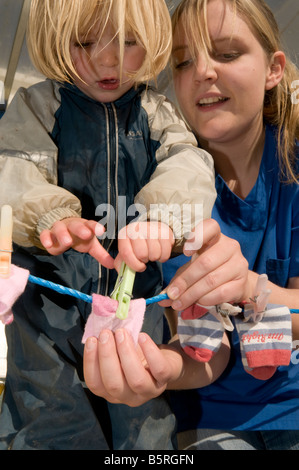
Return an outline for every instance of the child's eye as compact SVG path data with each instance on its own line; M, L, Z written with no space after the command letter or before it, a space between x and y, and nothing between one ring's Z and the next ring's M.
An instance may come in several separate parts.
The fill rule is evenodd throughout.
M81 43L81 47L84 49L88 49L88 48L92 47L93 43L89 41Z
M125 42L125 46L128 47L136 46L137 45L137 41L134 37L134 39L126 39Z
M88 40L86 41L78 42L77 40L74 44L74 45L76 48L89 49L87 48L93 47L91 46L95 43L92 41L88 41Z

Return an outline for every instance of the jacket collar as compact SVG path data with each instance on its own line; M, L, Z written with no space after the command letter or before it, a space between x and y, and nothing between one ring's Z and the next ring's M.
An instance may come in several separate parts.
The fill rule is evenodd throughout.
M130 102L146 88L146 84L141 84L136 87L133 87L117 100L112 103L117 107L121 107L125 105L129 102ZM93 99L89 97L85 94L76 86L72 84L65 82L62 86L66 89L75 94L91 102L99 104L100 102ZM104 103L108 105L110 104L108 103Z

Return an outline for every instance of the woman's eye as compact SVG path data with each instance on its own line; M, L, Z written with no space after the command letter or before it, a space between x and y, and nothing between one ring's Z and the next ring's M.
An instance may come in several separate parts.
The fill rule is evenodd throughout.
M217 61L226 62L230 62L239 58L241 54L238 52L230 52L226 53L216 53L215 52L214 57Z
M192 59L188 59L178 62L174 61L174 66L175 70L181 70L186 68L192 65L193 63Z

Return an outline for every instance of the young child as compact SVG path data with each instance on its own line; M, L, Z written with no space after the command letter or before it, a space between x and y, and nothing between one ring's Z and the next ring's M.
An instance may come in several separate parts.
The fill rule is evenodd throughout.
M116 235L135 215L134 205L143 207L142 226L134 225L140 239L126 238L119 241L120 257L138 271L133 292L135 298L153 296L162 289L161 270L157 261L168 259L171 249L181 246L185 235L196 223L196 207L203 205L203 217L209 217L215 198L213 162L209 154L196 148L196 142L171 104L148 85L166 65L171 48L171 28L169 14L164 0L135 1L131 0L89 0L85 2L62 0L32 0L29 24L28 43L33 63L49 79L26 90L20 88L0 123L1 204L10 203L14 214L14 263L29 270L33 274L87 293L111 295L118 274L111 269L118 250ZM83 386L81 338L91 308L87 304L30 284L14 307L14 322L7 327L8 363L5 398L0 419L1 448L24 449L127 449L172 449L171 435L174 427L173 417L163 396L137 408L109 404L91 395ZM163 340L163 309L155 305L146 310L144 329L158 344ZM166 229L166 237L145 237L143 232L158 225L159 230ZM180 209L185 202L191 210L182 217ZM98 221L106 227L106 237ZM101 243L95 235L103 235ZM169 214L169 205L176 209Z
M213 210L213 219L204 221L204 246L190 264L186 263L191 258L178 256L163 265L174 310L184 311L192 302L207 306L217 305L228 300L237 303L255 298L254 289L261 274L268 274L267 284L258 287L261 291L271 289L269 304L285 305L292 309L299 309L299 272L298 241L299 231L298 140L299 136L298 70L286 57L281 48L277 22L264 0L182 0L173 16L174 35L173 43L174 86L180 108L203 148L211 152L215 161L217 198ZM133 404L153 397L166 388L176 390L172 397L178 419L178 447L190 450L294 450L299 448L299 431L298 387L299 381L298 354L295 349L290 366L280 366L268 380L261 380L244 368L242 349L250 353L251 338L242 338L239 318L231 317L235 329L228 333L231 346L229 365L223 364L223 355L218 353L207 362L192 363L192 368L184 367L183 352L170 348L173 343L158 349L146 335L140 335L140 344L146 360L142 362L132 347L123 339L106 332L103 341L92 341L86 351L85 373L86 382L95 393ZM267 345L270 355L275 337L281 342L277 349L279 357L290 339L289 323L274 314L269 326L283 329L279 335L272 330L266 341L259 321L253 331L256 341L251 350L256 359L261 358L256 344ZM294 348L299 338L299 315L294 313L292 319ZM212 372L220 357L221 361L221 376ZM206 237L211 223L218 224L219 240L215 229ZM115 372L112 386L108 379L109 365ZM189 310L188 316L203 313L199 307ZM202 382L208 369L210 381ZM185 244L185 250L192 254L192 249ZM250 322L242 322L246 329ZM173 277L180 266L180 273ZM120 369L119 378L114 377Z

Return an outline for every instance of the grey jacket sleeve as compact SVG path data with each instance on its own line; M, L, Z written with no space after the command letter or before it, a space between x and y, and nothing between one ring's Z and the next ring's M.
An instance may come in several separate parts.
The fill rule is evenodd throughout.
M180 250L187 234L202 220L210 217L216 197L214 165L211 155L198 147L195 137L188 129L173 105L164 96L148 90L144 95L143 103L148 115L152 138L161 143L156 155L158 165L149 183L138 193L135 202L145 207L146 211L141 215L140 220L159 220L165 222L172 228L176 240L175 247Z
M12 206L14 219L13 234L13 241L22 246L41 246L39 238L41 231L45 228L50 228L55 221L71 216L80 217L81 211L80 201L73 195L57 185L57 149L49 134L54 126L54 115L59 105L59 98L54 82L48 80L27 89L19 89L0 122L0 197L1 205L8 204Z

